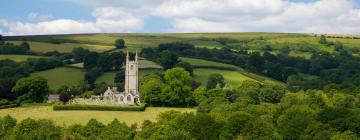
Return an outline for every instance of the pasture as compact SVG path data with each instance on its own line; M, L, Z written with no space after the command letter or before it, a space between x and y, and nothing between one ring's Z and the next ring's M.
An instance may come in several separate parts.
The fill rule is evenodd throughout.
M84 77L85 71L81 69L74 68L60 67L61 68L57 68L39 72L33 73L32 72L31 77L42 77L48 80L48 82L50 89L55 90L56 90L63 85L75 85L80 81L84 80Z
M101 52L116 48L115 47L115 46L106 45L90 44L86 44L68 43L55 44L51 43L41 42L28 41L28 42L30 45L30 47L31 51L40 52L58 51L61 52L70 52L74 49L72 48L80 47L91 50L92 51ZM9 41L15 44L20 44L23 42L21 41Z
M99 121L105 124L110 123L113 119L117 119L121 122L125 122L129 125L136 123L139 125L145 120L155 121L156 118L159 113L172 110L183 112L194 112L197 110L193 108L179 108L157 107L147 107L144 112L119 111L87 111L83 110L79 111L53 111L52 106L31 106L27 107L23 107L3 109L0 110L0 116L2 117L6 115L10 115L20 121L27 118L38 119L48 119L53 121L57 125L66 127L73 124L86 124L92 117Z
M3 54L1 55L0 56L0 60L9 59L14 61L19 62L25 61L30 58L43 58L42 56L38 56L26 55L7 55Z
M208 79L208 78L211 74L216 73L222 74L227 84L234 88L238 87L243 81L248 80L250 80L257 81L253 79L245 75L244 75L237 71L222 70L216 69L195 69L194 72L194 79L197 81L201 82L203 86L206 86Z

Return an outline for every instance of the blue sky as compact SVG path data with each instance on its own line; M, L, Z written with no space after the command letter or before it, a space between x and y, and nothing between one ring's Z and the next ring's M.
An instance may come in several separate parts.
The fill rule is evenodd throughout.
M138 0L12 0L2 2L0 6L0 34L7 35L52 34L83 33L102 33L135 32L147 33L190 32L294 32L317 33L348 34L358 34L360 31L360 9L360 0L254 0L250 1L246 0Z

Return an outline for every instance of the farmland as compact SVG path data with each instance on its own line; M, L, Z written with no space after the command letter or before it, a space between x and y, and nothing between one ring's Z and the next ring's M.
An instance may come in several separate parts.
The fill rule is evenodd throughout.
M107 112L101 111L53 111L52 106L32 106L28 107L24 107L4 109L0 110L0 116L2 117L6 115L10 115L20 121L29 117L36 119L48 119L54 121L56 125L63 126L68 126L74 124L86 124L92 117L99 121L105 124L109 123L115 118L122 122L124 121L129 125L136 123L140 125L144 120L149 120L154 121L159 113L166 111L173 110L183 112L195 112L195 109L189 108L177 108L155 107L149 107L143 112L119 111L105 111Z
M71 68L61 67L62 68L57 68L45 71L34 73L30 75L33 77L42 77L48 80L48 83L50 87L50 89L56 90L57 89L63 85L75 85L80 81L84 80L84 74L85 74L84 70L75 68Z
M0 60L8 59L18 62L25 61L29 58L43 58L42 56L38 56L26 55L0 55Z

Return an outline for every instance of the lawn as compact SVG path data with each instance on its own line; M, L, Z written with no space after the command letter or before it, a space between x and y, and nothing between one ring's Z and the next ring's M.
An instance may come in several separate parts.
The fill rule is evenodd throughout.
M84 70L75 68L69 68L64 67L60 68L57 68L45 71L38 72L31 74L31 77L39 76L40 77L46 78L50 87L50 89L56 90L57 89L63 85L76 85L79 81L84 80L84 74L85 74Z
M90 44L84 44L70 43L54 44L50 43L40 42L29 41L30 47L31 50L37 52L47 52L52 51L67 52L71 52L73 48L80 47L84 47L82 48L88 49L92 51L101 52L115 48L115 46L106 45ZM23 42L21 41L9 41L15 44L20 44Z
M214 69L195 69L194 72L194 78L196 81L200 81L202 84L202 85L206 86L208 78L211 74L216 73L222 74L227 84L228 83L231 87L235 88L238 87L241 83L241 82L246 80L250 80L257 81L253 79L240 73L241 72L235 71L222 70Z
M43 58L42 56L38 56L26 55L0 55L0 60L9 59L10 59L17 62L25 61L29 58Z
M195 109L191 108L177 108L155 107L149 107L143 112L118 111L59 111L53 111L52 106L33 106L29 107L24 107L4 109L0 109L0 116L10 115L18 120L18 122L22 120L27 118L40 119L49 119L54 121L56 125L64 126L66 127L73 124L86 124L90 118L94 118L103 123L107 124L115 118L122 122L126 122L129 125L136 123L139 125L145 120L149 120L154 121L159 113L171 110L174 110L184 112L195 112Z

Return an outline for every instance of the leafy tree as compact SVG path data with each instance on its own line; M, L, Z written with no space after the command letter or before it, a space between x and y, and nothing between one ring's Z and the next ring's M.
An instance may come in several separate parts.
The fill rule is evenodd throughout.
M319 43L322 44L327 44L326 36L325 35L321 35L320 38Z
M74 58L76 62L82 62L84 58L90 51L81 47L76 47L78 48L74 48L72 51L73 56L74 54Z
M90 119L88 123L80 130L81 134L86 137L92 139L94 139L101 134L102 130L105 126L101 123L99 122L95 119Z
M64 103L66 103L70 100L70 96L68 94L62 93L59 95L59 100Z
M194 69L192 65L190 63L186 62L178 62L180 63L176 64L176 67L182 67L183 68L190 73L191 76L193 76L193 69Z
M0 35L0 41L3 41L3 38L1 34Z
M259 94L260 101L265 102L276 103L280 102L280 101L285 94L285 89L281 88L283 87L277 86L266 86L262 88L261 87Z
M191 91L191 86L192 78L189 73L182 68L173 68L166 71L164 77L166 85L164 87L162 91L162 93L168 96L167 103L168 104L174 106L179 105L192 104L193 101L190 95Z
M112 63L109 63L112 61L109 54L105 53L103 54L101 54L98 56L96 65L101 68L102 68L102 71L110 71L112 68Z
M266 140L270 140L270 139L274 140L278 140L282 139L280 136L276 131L275 127L270 123L269 122L259 118L249 123L248 124L244 130L245 131L243 137L246 139Z
M28 42L22 42L20 46L22 47L27 51L31 50L30 49L30 46Z
M277 121L277 123L279 127L280 132L284 137L284 139L298 139L308 126L310 124L314 121L314 115L313 111L309 107L303 106L295 106L285 110L285 112L281 115L280 115Z
M27 78L23 78L17 81L16 85L13 87L12 91L18 95L19 97L17 100L20 102L39 102L37 103L43 102L46 98L49 91L49 87L46 79L39 77L31 77Z
M157 60L158 64L159 62L161 66L166 70L172 68L179 62L178 57L175 53L168 51L163 51L162 53L161 51L159 58Z
M360 138L356 136L356 134L350 131L346 131L342 133L341 132L337 132L336 134L331 137L331 140L357 140Z
M343 94L337 93L333 95L332 99L331 99L333 104L337 107L344 108L351 108L355 106L355 100L354 96L350 95Z
M9 134L11 133L13 128L16 126L16 121L17 123L16 119L11 117L12 116L7 115L1 119L0 122L0 138L4 137L4 136Z
M300 137L300 139L305 140L322 140L326 139L329 140L331 136L332 132L331 128L328 124L314 123L315 124L310 124L308 127Z
M211 74L208 79L207 86L208 89L212 89L217 87L221 87L221 88L225 86L225 82L224 78L221 74L215 73L213 74Z
M116 48L121 49L125 48L125 41L122 39L117 39L115 42L115 44Z
M94 67L94 68L87 70L85 74L85 79L88 83L89 84L91 85L94 84L94 83L99 76L101 76L102 72L103 73L101 68L97 67Z
M141 85L140 91L141 93L141 100L144 100L142 101L147 103L147 104L155 106L162 105L163 102L166 102L162 99L166 98L166 96L162 94L161 89L162 91L163 84L162 82L158 80L153 79L151 80L150 80Z
M111 63L111 67L116 70L120 70L121 69L123 64L125 60L125 56L124 53L120 52L114 52L112 53L111 53L109 57L110 57L110 58L109 62L106 62L109 63L110 62Z
M84 63L83 65L85 69L90 69L96 66L97 66L98 53L96 52L91 52L87 54L84 58Z
M125 71L126 70L122 69L120 71L116 73L114 80L114 83L121 83L125 82Z
M106 139L115 140L119 139L124 140L130 140L134 137L134 133L132 132L131 128L128 127L125 123L121 123L116 119L115 119L105 127L101 132L101 133L99 137L102 139Z

